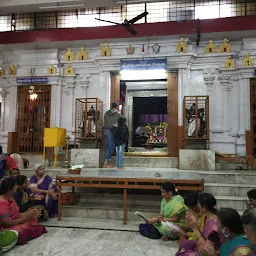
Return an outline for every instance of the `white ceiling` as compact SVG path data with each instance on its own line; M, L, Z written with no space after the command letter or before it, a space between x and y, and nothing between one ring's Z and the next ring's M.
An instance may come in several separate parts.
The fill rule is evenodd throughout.
M102 7L111 6L116 4L116 0L22 0L0 0L0 13L9 13L32 12L45 11L74 9ZM41 9L41 7L53 7L49 9Z

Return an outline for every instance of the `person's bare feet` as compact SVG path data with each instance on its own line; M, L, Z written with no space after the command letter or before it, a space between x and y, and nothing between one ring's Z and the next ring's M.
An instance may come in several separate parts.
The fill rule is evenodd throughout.
M122 168L116 168L121 171L124 170L124 167L120 167Z
M168 236L165 235L160 238L164 241L168 241L169 240Z

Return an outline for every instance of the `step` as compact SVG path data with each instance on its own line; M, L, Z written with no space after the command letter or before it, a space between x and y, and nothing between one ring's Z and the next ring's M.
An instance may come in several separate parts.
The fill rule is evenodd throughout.
M66 217L85 218L108 219L122 220L123 218L123 206L122 204L118 206L116 205L104 204L106 205L100 205L93 203L95 204L68 205L62 206L62 216ZM142 207L138 208L138 207L134 208L128 207L127 210L127 220L132 221L140 221L141 219L139 216L135 215L136 210L137 211L141 211L146 216L151 216L149 217L155 216L159 213L160 207L149 207L151 208Z
M247 170L248 167L247 164L243 163L216 163L216 170L236 170L238 168L242 168L243 170Z
M178 166L178 158L176 157L157 157L151 156L153 157L135 156L124 156L124 166L127 167L140 167L149 168L147 167L154 168L154 167L161 168L177 168ZM113 160L115 161L115 157Z
M63 216L70 217L78 217L91 218L93 217L101 219L101 218L112 219L123 219L123 194L89 193L79 193L80 197L76 205L70 206L63 206ZM128 195L127 204L127 215L129 220L139 220L138 217L134 215L134 212L138 210L143 212L147 216L154 216L159 212L160 208L161 196L150 195L146 196L140 195ZM247 209L244 201L247 197L229 196L215 196L217 203L218 208L224 207L233 208L238 211L242 212Z
M256 188L256 183L255 185L239 184L235 184L215 183L205 183L205 192L211 193L212 194L216 196L231 196L246 197L248 191Z
M247 197L243 197L229 196L215 196L215 197L217 201L217 208L219 209L223 207L224 208L232 208L240 212L246 210L246 205L244 201L248 198Z
M198 171L198 175L199 174L201 178L205 180L205 183L213 183L220 184L218 183L233 184L242 184L253 185L255 184L256 176L256 171L237 171L233 170L227 171L220 170L222 171L207 172L209 171Z
M47 227L58 227L73 228L88 229L109 230L129 231L138 232L138 227L140 223L144 223L141 220L137 221L128 221L126 225L124 225L122 220L105 219L89 218L85 218L77 217L79 218L71 217L62 217L62 221L58 221L57 218L52 218L44 222L42 222L43 225Z
M99 205L103 204L110 205L119 207L123 205L123 194L100 193L99 193L79 193L78 205L79 204L86 205L90 205L95 204L96 201ZM136 208L151 207L155 208L159 208L162 198L159 190L159 196L153 195L132 195L128 193L127 200L127 207Z
M216 171L198 171L180 170L176 168L153 168L147 167L149 168L139 167L127 167L127 171L131 172L132 171L144 171L163 174L167 172L178 172L189 178L190 174L197 173L201 179L205 179L205 183L226 184L236 184L255 185L256 175L256 171L244 171L228 170L222 171L224 170ZM48 175L54 178L55 177L62 174L67 173L68 169L66 168L45 168ZM22 174L30 177L34 174L34 170L30 168L21 170ZM96 172L100 169L94 168L96 169L87 169L90 170L95 170ZM106 171L115 169L103 169Z

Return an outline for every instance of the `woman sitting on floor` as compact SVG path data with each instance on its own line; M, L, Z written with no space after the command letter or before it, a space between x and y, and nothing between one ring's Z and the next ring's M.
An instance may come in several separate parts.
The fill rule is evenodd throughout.
M20 171L19 168L12 157L8 156L7 156L5 168L8 172L9 170L10 177L16 177L20 175Z
M197 222L200 232L202 232L204 227L206 217L203 212L201 212L199 207L198 204L198 193L196 192L189 192L185 197L185 204L196 218L197 220ZM197 240L197 238L194 232L189 228L185 226L179 231L175 232L176 235L182 240L185 238L191 240Z
M240 215L239 214L236 210L228 208L223 208L219 211L218 215L219 221L221 225L223 233L226 239L225 238L225 243L221 246L220 253L222 255L230 256L237 255L249 255L251 249L249 240L244 235L244 230Z
M163 198L161 204L161 208L160 213L157 217L149 218L146 222L148 224L141 224L139 228L142 235L147 236L148 231L145 230L150 230L149 234L155 233L157 238L162 237L163 240L174 239L179 239L173 232L166 224L166 222L171 222L175 225L181 227L185 225L185 219L186 207L184 203L184 199L179 195L178 195L174 185L172 183L166 182L161 185L161 193ZM149 236L147 237L154 238Z
M204 255L201 251L206 245L214 252L219 250L221 245L224 241L224 237L219 226L218 222L216 206L216 199L211 194L205 193L200 194L198 199L200 212L202 212L206 217L204 226L202 231L200 231L200 227L198 226L198 222L196 217L189 211L187 212L186 219L186 223L188 227L192 230L198 240L196 241L185 239L180 242L180 246L179 250L176 254L176 256L187 256L191 255L195 256ZM207 256L211 256L211 254L206 254Z
M18 232L14 230L8 230L6 231L0 231L0 254L9 250L15 246L17 242L18 238Z
M256 207L252 208L250 208L245 211L242 216L242 222L244 226L244 230L248 239L250 243L251 250L248 256L251 256L256 255Z
M15 179L11 178L7 178L2 181L0 188L0 226L5 230L14 230L18 231L19 235L17 244L23 244L27 243L27 241L41 236L42 234L47 232L45 227L38 225L37 217L39 216L39 211L36 209L30 209L24 213L20 213L17 205L15 201L12 197L12 194L16 192L17 188Z
M30 179L30 187L33 193L34 194L43 196L43 199L37 203L46 207L48 211L49 217L55 217L57 214L58 207L57 198L57 188L52 179L52 178L47 175L46 175L44 167L40 164L36 164L34 170L35 168L35 175L33 175Z
M29 190L29 185L27 177L23 175L16 176L16 180L18 187L17 191L13 194L13 198L15 199L16 203L19 208L19 212L21 213L25 212L30 208L37 208L40 212L39 222L40 221L44 221L48 219L48 213L46 208L42 205L38 204L43 198L43 196L39 195L33 195L30 189Z
M227 256L246 256L244 255L251 256L256 255L256 252L248 239L244 234L244 230L240 215L236 210L229 208L222 208L218 213L218 219L223 231L225 237L225 241L222 245L220 249L220 255ZM200 249L201 254L204 255L217 256L219 255L212 246L206 245Z

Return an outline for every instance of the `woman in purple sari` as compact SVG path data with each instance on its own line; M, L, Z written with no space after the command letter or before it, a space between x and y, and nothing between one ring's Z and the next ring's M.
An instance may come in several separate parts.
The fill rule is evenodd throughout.
M30 187L34 195L38 195L42 196L42 200L38 201L37 200L37 204L42 205L46 207L48 211L49 217L55 217L57 214L57 205L58 207L57 198L57 188L52 179L50 176L46 175L44 167L40 164L36 164L34 170L35 168L35 175L33 175L30 179Z
M205 193L200 194L198 199L199 203L198 204L200 210L205 216L205 223L202 232L198 226L197 221L195 217L191 212L187 212L186 219L186 223L188 227L192 230L197 238L197 241L189 240L185 239L180 242L180 246L179 250L176 254L176 256L191 256L189 255L198 256L203 256L201 255L209 256L216 255L216 251L219 251L221 245L224 241L224 237L219 226L218 222L216 206L216 200L211 194ZM206 246L210 248L207 254L204 254L204 247Z

